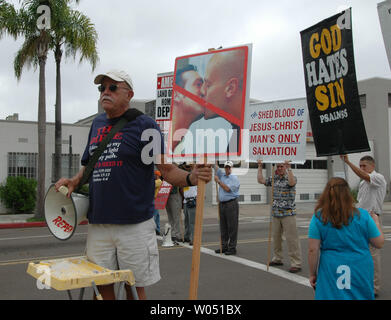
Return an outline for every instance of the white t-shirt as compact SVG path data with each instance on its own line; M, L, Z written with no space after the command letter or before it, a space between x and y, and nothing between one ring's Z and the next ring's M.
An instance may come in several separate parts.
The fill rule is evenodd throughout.
M174 154L183 154L224 153L227 151L227 147L233 133L233 131L231 123L222 117L218 117L207 120L203 117L190 125L186 134L174 150ZM204 137L218 137L209 141ZM197 130L209 130L210 131L199 131L197 136Z
M186 203L186 198L196 198L197 196L197 186L189 186L191 187L186 187L183 189L184 193L184 198L183 202Z
M369 174L370 178L370 182L365 181L367 180L362 180L359 185L359 190L357 198L358 202L357 207L365 209L370 212L373 211L377 214L382 214L382 207L383 203L386 193L386 181L383 175L374 171Z

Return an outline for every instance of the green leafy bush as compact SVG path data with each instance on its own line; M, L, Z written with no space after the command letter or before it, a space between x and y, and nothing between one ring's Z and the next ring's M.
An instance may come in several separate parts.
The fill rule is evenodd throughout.
M5 183L0 185L0 199L4 204L7 209L12 209L13 213L28 213L33 211L35 207L36 201L36 191L37 181L33 179L28 179L23 176L16 176L18 177L8 176Z

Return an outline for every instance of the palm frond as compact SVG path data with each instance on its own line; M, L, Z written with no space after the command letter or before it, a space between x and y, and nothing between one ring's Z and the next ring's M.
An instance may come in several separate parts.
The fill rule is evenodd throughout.
M15 8L10 4L3 0L0 0L0 39L6 34L10 35L16 39L19 33L20 29L18 14Z
M65 56L75 59L78 52L80 55L79 64L85 60L87 60L91 65L93 70L94 70L99 60L97 49L97 44L98 36L94 25L88 17L76 10L71 10L63 30L64 31L63 36L65 47Z
M14 61L14 70L17 80L20 80L22 73L23 69L25 68L29 69L33 66L36 68L38 65L37 47L39 44L40 40L39 36L33 36L25 39L25 40L22 46L16 54Z

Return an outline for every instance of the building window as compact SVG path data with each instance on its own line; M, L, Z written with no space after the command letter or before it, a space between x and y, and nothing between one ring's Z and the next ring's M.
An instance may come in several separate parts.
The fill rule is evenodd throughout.
M305 194L300 194L300 200L309 200L309 194L307 193Z
M359 99L361 107L362 108L366 108L366 94L361 94L363 95L359 95Z
M240 202L244 202L244 195L239 195L238 201Z
M296 164L296 169L311 169L312 167L312 161L310 160L306 160L304 164Z
M68 177L68 178L72 177L78 173L80 169L80 155L78 154L72 154L71 157L67 154L61 154L61 162L60 177ZM52 154L52 182L56 182L57 181L53 181L54 177L54 154Z
M37 167L38 153L27 153L9 152L8 155L8 176L24 176L27 178L37 179Z
M250 162L249 164L249 168L252 169L258 169L258 163L256 162ZM262 163L262 168L265 169L266 169L266 164L264 163Z
M260 202L261 200L261 195L251 195L251 202Z
M314 160L312 161L313 163L313 169L327 169L327 160Z
M388 93L388 107L391 108L391 93Z

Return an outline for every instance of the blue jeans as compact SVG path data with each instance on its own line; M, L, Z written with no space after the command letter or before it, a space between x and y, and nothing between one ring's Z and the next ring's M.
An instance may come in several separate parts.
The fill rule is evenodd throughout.
M184 206L185 226L185 236L184 234L185 239L189 239L189 240L193 241L194 231L195 219L196 207L189 208L185 203Z
M160 215L158 210L156 209L155 208L154 215L154 219L156 226L156 231L160 233Z

